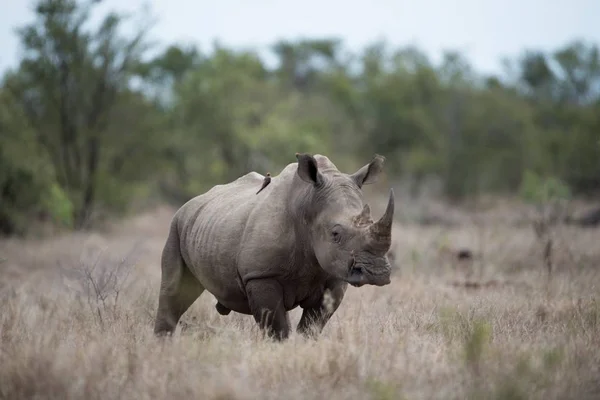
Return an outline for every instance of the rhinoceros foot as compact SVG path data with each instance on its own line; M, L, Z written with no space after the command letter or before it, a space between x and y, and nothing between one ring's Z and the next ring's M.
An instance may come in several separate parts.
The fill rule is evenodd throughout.
M216 309L219 314L224 315L228 315L231 311L231 310L223 305L219 302L217 302L215 306Z

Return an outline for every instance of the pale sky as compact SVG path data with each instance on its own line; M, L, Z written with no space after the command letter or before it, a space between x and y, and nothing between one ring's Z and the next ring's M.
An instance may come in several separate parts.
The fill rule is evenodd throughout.
M285 38L336 36L343 39L345 46L353 50L358 50L377 39L384 39L394 46L416 45L437 62L442 49L455 49L463 52L475 68L481 72L500 72L500 57L507 56L513 58L526 47L551 50L576 38L590 40L600 44L600 0L409 0L373 0L369 1L349 0L306 0L302 1L248 0L150 0L151 11L158 19L151 36L164 45L181 40L198 43L203 50L210 50L214 38L226 45L264 48L276 40ZM31 0L0 0L0 72L16 64L18 57L18 42L13 29L32 20ZM138 10L143 0L102 0L101 9Z

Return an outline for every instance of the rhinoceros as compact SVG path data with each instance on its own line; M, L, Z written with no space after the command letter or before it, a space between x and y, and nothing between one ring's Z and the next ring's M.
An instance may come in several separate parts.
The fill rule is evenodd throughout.
M230 311L253 316L259 327L272 339L281 340L288 338L291 328L287 312L299 306L303 309L296 331L311 338L320 333L343 299L348 284L358 287L365 285L383 286L390 283L391 267L387 255L390 248L394 210L394 191L390 189L387 207L382 217L376 222L371 218L369 205L364 203L362 191L363 185L374 183L382 172L385 158L376 154L370 162L351 174L341 172L326 156L295 153L297 161L288 165L257 195L257 190L265 179L260 173L251 172L227 184L219 185L185 203L173 216L161 259L161 282L154 331L157 336L171 335L182 315L205 290L217 298L216 310L226 316Z

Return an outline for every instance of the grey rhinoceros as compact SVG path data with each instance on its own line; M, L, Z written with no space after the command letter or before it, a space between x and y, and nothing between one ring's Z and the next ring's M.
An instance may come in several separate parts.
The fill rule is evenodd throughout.
M185 203L174 215L161 259L162 276L154 332L159 336L172 333L183 313L206 290L217 298L216 310L224 315L232 311L253 316L259 326L272 337L281 340L287 338L291 330L287 312L298 306L304 309L296 331L306 335L320 333L343 299L348 283L354 286L372 285L383 286L389 284L391 269L387 254L390 247L394 209L394 192L390 189L388 205L383 216L375 223L371 217L369 205L363 203L362 186L375 182L383 169L384 157L375 154L373 160L352 174L341 173L326 156L296 153L297 162L288 165L257 195L264 177L256 172L251 172L230 183L217 186ZM324 302L326 293L330 293L330 305Z

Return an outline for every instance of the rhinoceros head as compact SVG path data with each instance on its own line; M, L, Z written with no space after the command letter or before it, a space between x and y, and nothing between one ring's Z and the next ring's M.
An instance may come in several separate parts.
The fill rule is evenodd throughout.
M394 208L394 195L391 189L386 212L377 222L371 218L369 205L363 203L362 185L375 183L383 168L384 157L376 155L373 160L352 174L341 173L325 156L304 154L297 154L298 165L297 176L301 179L293 189L292 198L296 205L304 210L300 223L305 225L309 243L320 266L329 273L342 279L355 286L361 286L367 284L382 286L390 283L391 266L386 255L390 247Z

